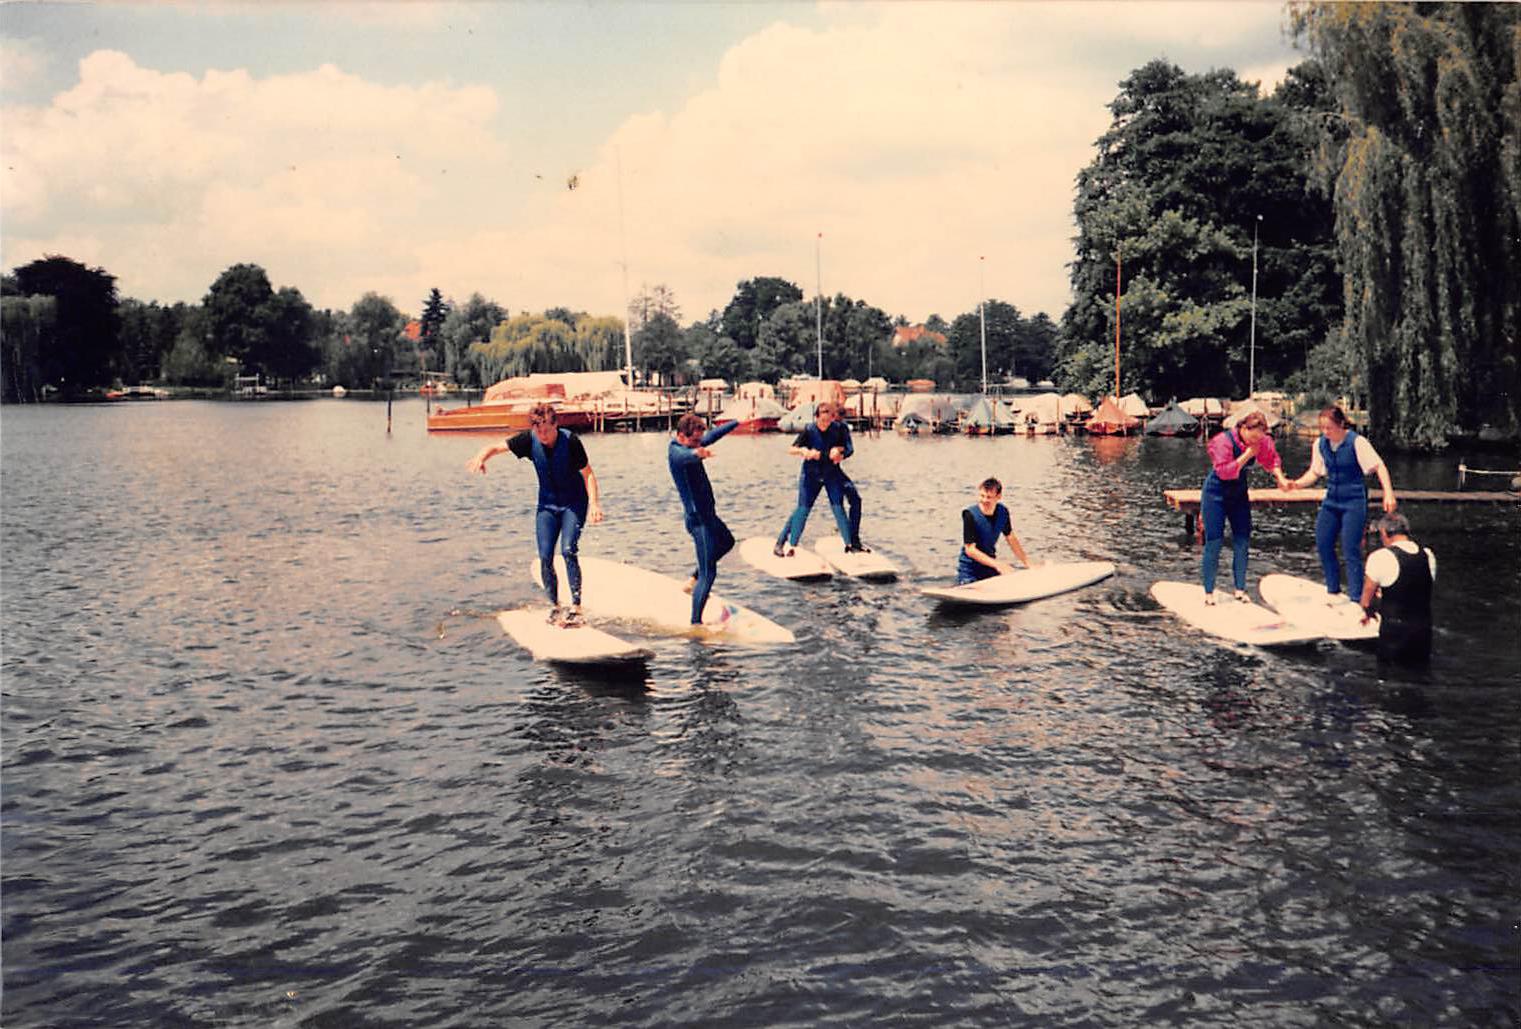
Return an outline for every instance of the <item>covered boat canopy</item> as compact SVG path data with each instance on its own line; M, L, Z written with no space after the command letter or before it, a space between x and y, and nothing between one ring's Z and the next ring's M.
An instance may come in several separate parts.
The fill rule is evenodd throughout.
M938 394L916 394L904 397L898 412L899 420L910 415L925 421L940 423L957 420L960 409L954 398L948 395Z
M775 399L775 388L769 383L755 381L742 384L736 388L736 398L741 399L748 399L752 397Z
M1132 392L1119 400L1119 407L1125 413L1139 419L1147 419L1150 415L1150 409L1148 404L1138 393Z
M1044 425L1055 425L1061 421L1062 413L1066 408L1064 397L1052 392L1039 394L1022 399L1020 408L1021 419L1025 424Z
M1149 435L1191 435L1197 432L1198 426L1197 420L1173 401L1154 417L1145 423L1144 430Z
M911 392L918 393L929 393L933 391L936 385L934 380L924 379L911 379L906 381L906 385Z
M861 385L863 390L870 392L886 392L889 388L888 382L884 377L878 376L874 376L865 380Z
M804 403L826 402L843 404L845 396L841 383L835 380L793 380L790 402L794 407Z
M621 371L600 371L594 372L534 373L529 375L501 380L487 389L482 402L489 403L501 401L534 399L549 402L597 397L623 391L626 387Z
M789 412L773 399L762 397L736 398L721 410L715 421L737 420L743 423L764 419L780 419Z
M1211 397L1205 398L1196 397L1185 400L1180 405L1185 412L1196 418L1203 417L1219 417L1224 415L1224 405L1219 399Z
M1072 392L1061 397L1061 406L1064 413L1068 415L1079 414L1090 414L1093 410L1093 405L1083 394Z
M1105 434L1123 433L1132 431L1140 425L1139 419L1127 414L1122 410L1114 397L1106 396L1092 416L1088 419L1086 426L1089 432Z
M1270 433L1282 420L1266 406L1248 399L1231 402L1229 412L1221 425L1225 428L1234 428L1241 420L1254 411L1259 411L1264 415Z
M995 398L983 396L978 398L965 415L964 423L969 430L975 430L986 433L1004 433L1013 431L1016 425L1015 417L1006 404Z

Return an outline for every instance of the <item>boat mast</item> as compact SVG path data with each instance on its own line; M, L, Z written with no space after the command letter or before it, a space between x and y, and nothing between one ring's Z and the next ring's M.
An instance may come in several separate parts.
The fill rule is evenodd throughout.
M1118 247L1116 253L1116 285L1115 306L1116 320L1115 343L1115 387L1114 394L1117 404L1120 396L1120 305L1121 273L1121 256Z
M987 393L986 331L985 308L985 286L983 272L985 257L979 255L979 311L981 330L981 379L982 393L985 397Z
M617 174L617 195L620 238L623 299L625 304L623 323L625 346L625 395L624 414L627 415L629 404L629 391L632 386L632 356L629 302L627 251L624 221L621 167L621 148L615 148L615 155Z
M816 240L816 305L817 365L818 379L822 382L822 327L821 302L822 298L821 279L821 245L822 233L818 232Z

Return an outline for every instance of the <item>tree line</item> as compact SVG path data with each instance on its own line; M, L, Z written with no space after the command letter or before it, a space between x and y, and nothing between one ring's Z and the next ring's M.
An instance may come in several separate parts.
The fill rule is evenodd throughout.
M827 378L926 378L952 389L976 389L981 383L984 324L988 377L1056 378L1061 386L1095 396L1112 391L1118 326L1122 391L1138 390L1154 402L1199 395L1240 397L1253 387L1352 399L1382 439L1440 447L1451 434L1488 425L1515 439L1521 386L1521 4L1352 5L1294 0L1289 6L1294 31L1312 53L1267 96L1226 68L1193 75L1162 59L1149 62L1120 81L1109 126L1077 179L1070 303L1058 323L999 299L949 319L930 313L912 342L889 342L908 319L846 294L810 298L784 277L760 276L741 281L723 309L685 323L673 289L663 284L641 289L622 318L557 308L515 315L479 293L455 303L433 288L414 320L384 297L368 293L346 311L315 310L294 287L274 288L257 264L224 270L197 305L117 300L114 276L56 255L0 279L5 400L34 399L49 387L69 393L116 380L216 385L237 372L367 386L434 369L474 386L524 372L621 369L628 349L646 381L771 379L820 371Z

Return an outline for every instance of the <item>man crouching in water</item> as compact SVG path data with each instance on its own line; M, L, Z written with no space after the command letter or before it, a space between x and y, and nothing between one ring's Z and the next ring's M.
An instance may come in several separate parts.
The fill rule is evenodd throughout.
M1432 623L1431 606L1437 559L1430 549L1419 545L1409 538L1410 526L1406 516L1391 512L1380 519L1378 526L1382 548L1369 555L1360 603L1364 612L1362 623L1367 624L1371 616L1370 608L1376 595L1380 597L1378 651L1379 660L1421 666L1429 661L1432 643Z
M696 566L689 587L692 596L691 623L694 628L702 624L703 611L715 581L718 562L735 546L735 538L716 513L714 493L702 462L712 456L709 447L739 425L738 421L730 421L709 429L705 420L694 414L686 414L678 421L675 436L668 448L669 468L682 503L686 528L693 538L696 552Z

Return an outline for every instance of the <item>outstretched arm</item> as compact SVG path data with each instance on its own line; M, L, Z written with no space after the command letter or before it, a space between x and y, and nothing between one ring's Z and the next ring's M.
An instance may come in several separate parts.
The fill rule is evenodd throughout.
M485 475L487 462L494 457L509 451L509 447L505 443L488 445L478 452L467 464L467 471Z
M712 427L701 439L701 447L708 447L739 426L740 422L736 420L731 420Z

